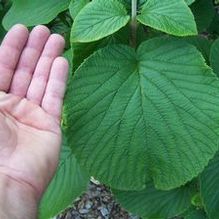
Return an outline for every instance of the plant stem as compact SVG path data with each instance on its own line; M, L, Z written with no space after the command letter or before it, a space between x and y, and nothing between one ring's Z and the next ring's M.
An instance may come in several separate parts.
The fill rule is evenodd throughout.
M137 12L137 1L139 0L132 0L132 13L131 28L131 43L132 47L136 48L137 40L137 18L136 20Z

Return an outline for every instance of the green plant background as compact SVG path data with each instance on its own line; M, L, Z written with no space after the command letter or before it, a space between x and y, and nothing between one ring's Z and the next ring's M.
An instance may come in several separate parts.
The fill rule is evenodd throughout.
M68 86L63 113L63 144L59 167L56 175L43 198L40 208L40 219L47 219L56 215L71 204L87 187L90 176L111 187L116 200L129 211L146 219L166 219L177 216L187 219L219 219L219 161L218 157L219 121L219 83L217 75L219 75L219 24L218 1L204 0L64 0L12 0L1 0L0 5L0 41L13 24L22 23L30 28L39 24L47 25L51 31L62 34L66 40L65 56L71 65Z

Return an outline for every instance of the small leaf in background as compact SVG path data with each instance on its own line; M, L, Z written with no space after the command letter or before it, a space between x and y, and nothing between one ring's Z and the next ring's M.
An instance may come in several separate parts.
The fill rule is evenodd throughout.
M32 26L40 24L46 24L53 20L59 13L67 9L69 5L70 0L38 0L14 0L12 6L5 16L3 20L3 25L7 30L15 24L17 23L21 23L27 26Z
M79 166L71 150L68 146L65 137L64 139L61 154L60 162L55 176L47 189L46 193L44 195L40 205L39 216L40 219L47 219L55 216L62 211L68 207L82 192L86 190L89 182L89 177L85 171Z
M191 5L191 9L194 15L198 30L199 34L200 33L204 31L208 28L212 21L215 15L215 9L212 0L197 0Z
M201 195L202 197L205 208L206 211L210 219L218 219L219 217L219 210L218 212L219 206L219 151L214 158L215 159L212 159L207 167L201 175L200 180Z
M130 212L134 214L138 215L144 218L171 218L179 215L184 212L191 207L191 198L195 191L194 186L186 186L172 190L168 191L161 191L154 188L152 184L148 184L144 190L140 191L124 191L112 190L115 197L122 206L122 207L126 209Z
M210 62L211 66L216 74L219 76L219 39L217 39L212 45L210 53Z
M184 1L185 0L147 0L142 9L141 14L136 18L143 24L149 26L156 29L173 35L180 36L196 35L197 33L196 26L193 15L189 8Z
M72 17L74 19L84 6L90 2L90 0L71 0L69 7L69 10Z
M114 33L120 29L127 24L130 18L123 4L115 0L94 0L87 4L79 13L76 17L73 26L71 36L71 42L90 42L98 40Z
M102 182L117 189L126 190L140 190L144 188L146 181L152 178L157 188L163 190L172 189L184 184L200 173L218 150L219 124L219 100L218 96L219 82L216 76L206 64L201 54L195 47L183 42L164 38L156 38L143 42L136 53L132 48L122 45L111 45L96 52L88 58L84 62L76 71L68 89L65 108L67 117L67 133L72 147L80 164L86 168L90 174Z

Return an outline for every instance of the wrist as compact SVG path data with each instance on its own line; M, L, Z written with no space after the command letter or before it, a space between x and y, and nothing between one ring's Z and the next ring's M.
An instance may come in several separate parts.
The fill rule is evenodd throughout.
M14 219L35 219L37 215L38 199L33 188L29 185L22 182L20 182L6 175L2 174L0 174L0 218L9 219L13 218Z

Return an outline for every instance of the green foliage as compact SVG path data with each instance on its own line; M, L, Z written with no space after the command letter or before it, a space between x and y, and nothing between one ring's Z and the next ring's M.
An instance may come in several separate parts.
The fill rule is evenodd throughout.
M180 36L196 35L197 33L196 26L193 15L189 8L185 3L184 0L148 0L144 5L140 14L137 19L143 24L164 32L175 35Z
M89 42L98 40L112 34L120 29L127 24L130 18L124 6L116 0L94 0L86 5L79 13L76 17L72 29L71 38L72 42Z
M71 64L71 68L62 122L67 142L64 143L59 168L44 197L40 206L40 218L45 219L52 217L68 206L86 187L89 177L92 176L111 187L118 201L124 208L147 219L169 219L175 216L180 216L184 219L218 219L219 197L219 158L218 154L219 120L219 50L219 27L218 0L208 0L49 0L45 1L41 0L2 0L0 4L0 41L11 26L16 23L22 23L31 28L38 24L45 24L54 32L62 34L66 40L66 56Z
M69 0L37 0L38 1L30 0L14 0L12 6L6 15L3 20L3 26L7 29L8 29L12 26L17 23L21 23L26 25L28 26L32 26L38 24L46 24L53 20L59 13L67 9L69 4Z

